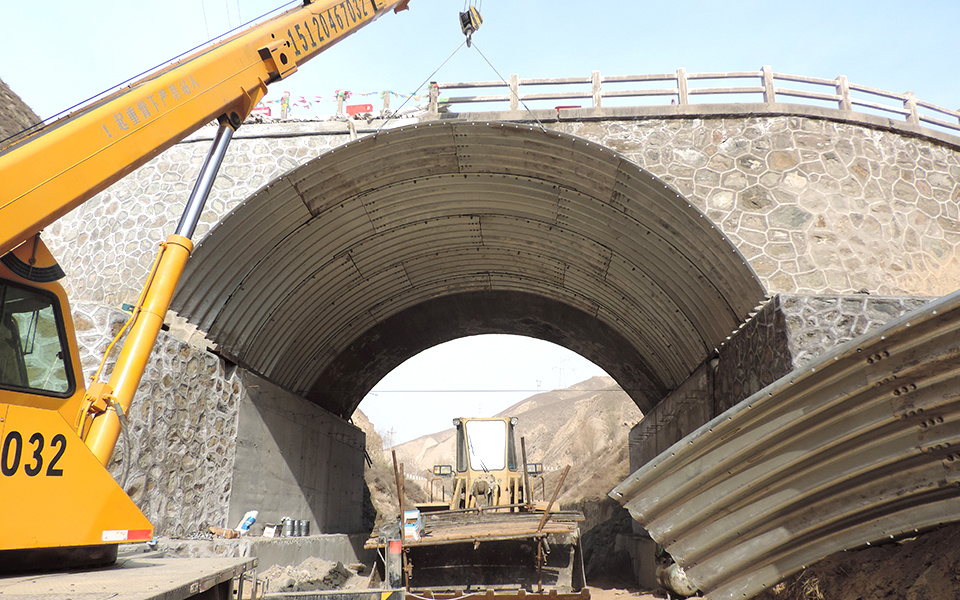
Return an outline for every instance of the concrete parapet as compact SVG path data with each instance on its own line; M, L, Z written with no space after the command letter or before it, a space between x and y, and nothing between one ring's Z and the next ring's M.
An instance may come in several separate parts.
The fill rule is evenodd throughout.
M320 533L361 532L364 479L365 436L361 430L316 405L247 372L242 372L241 379L245 393L240 405L236 444L236 459L232 480L232 491L228 524L239 522L246 510L259 510L258 522L280 523L283 516L311 521L311 530Z
M658 544L645 533L637 533L633 534L617 534L615 542L615 551L629 553L636 583L640 589L649 590L655 590L660 588L656 573L656 550Z

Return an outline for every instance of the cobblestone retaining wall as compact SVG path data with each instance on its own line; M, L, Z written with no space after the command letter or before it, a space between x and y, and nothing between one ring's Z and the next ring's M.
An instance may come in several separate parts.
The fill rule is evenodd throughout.
M866 295L843 296L839 297L790 295L785 294L780 297L780 309L784 317L789 333L789 351L793 359L794 369L802 366L833 347L855 338L892 320L921 307L935 298L929 297L885 297Z
M716 381L716 409L714 415L719 414L791 371L802 366L822 354L873 329L922 306L933 299L929 297L885 297L862 294L842 296L781 294L770 300L744 328L720 349Z
M153 524L160 535L181 536L197 532L201 524L222 525L227 523L236 450L239 405L243 392L235 369L227 369L221 359L162 331L128 415L128 435L121 435L109 470ZM72 305L85 376L89 377L95 372L101 356L129 316L125 313L88 302ZM115 359L114 350L101 378L107 380Z
M960 287L960 154L959 147L862 126L802 117L667 119L570 123L557 128L611 147L670 184L705 213L733 241L771 293L807 293L850 294L863 290L874 294L942 296Z
M841 344L922 306L932 299L916 297L881 297L865 295L838 296L783 294L774 297L720 349L714 363L708 362L642 419L632 430L629 439L632 472L708 421L788 373Z
M175 146L56 222L45 231L44 239L67 273L64 284L71 299L105 304L119 308L122 304L135 302L157 253L160 243L173 233L210 145L214 129L209 126L185 142ZM248 125L235 135L201 217L194 239L195 245L235 206L271 181L311 159L348 141L348 134L320 134L315 127L287 125Z
M789 372L794 366L789 344L790 332L781 308L781 296L775 296L763 306L751 320L742 328L719 350L714 376L715 390L713 396L712 414L707 419L712 418ZM691 433L691 428L683 434Z

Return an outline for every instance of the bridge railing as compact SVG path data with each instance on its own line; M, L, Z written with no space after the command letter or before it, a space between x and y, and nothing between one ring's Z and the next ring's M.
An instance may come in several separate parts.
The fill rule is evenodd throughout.
M682 67L674 73L618 76L604 76L597 70L587 77L522 79L514 73L508 81L451 82L431 85L429 111L435 113L444 107L455 104L509 105L510 110L518 110L529 103L559 102L564 103L551 108L582 108L568 103L587 101L593 109L603 107L605 101L635 99L648 105L666 98L681 106L712 103L691 101L696 96L721 96L737 95L742 101L772 104L798 99L805 103L824 104L841 111L853 111L899 118L915 126L930 126L960 135L960 112L915 99L912 91L899 94L849 82L845 76L828 79L776 73L767 65L756 71L712 73L689 73ZM450 92L505 89L505 93L452 96ZM666 85L655 87L635 87L662 83ZM553 88L562 88L557 91L542 91ZM634 88L621 89L626 84Z

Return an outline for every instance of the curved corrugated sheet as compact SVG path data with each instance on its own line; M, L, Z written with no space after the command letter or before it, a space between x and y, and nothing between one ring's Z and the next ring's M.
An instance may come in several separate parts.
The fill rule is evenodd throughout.
M958 291L844 345L778 380L701 427L637 471L611 492L685 570L689 578L713 600L749 598L786 576L833 553L960 519L960 295Z
M632 394L644 409L661 398L641 397L675 388L740 324L765 293L746 261L708 218L666 184L611 150L569 135L508 123L440 123L400 128L361 139L324 154L266 186L233 211L199 244L174 301L174 309L204 330L227 355L286 388L318 400L324 393L312 387L342 352L376 326L423 303L444 296L477 292L521 292L572 307L616 331L640 355L648 388ZM574 348L615 374L614 357ZM348 415L375 381L353 391L354 406L327 407Z

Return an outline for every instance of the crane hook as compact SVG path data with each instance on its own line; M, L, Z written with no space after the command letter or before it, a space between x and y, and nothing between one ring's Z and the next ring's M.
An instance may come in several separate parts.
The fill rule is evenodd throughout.
M476 7L470 6L467 10L459 14L460 22L462 31L466 38L466 43L467 47L471 47L471 42L472 34L479 29L482 23L482 16Z

